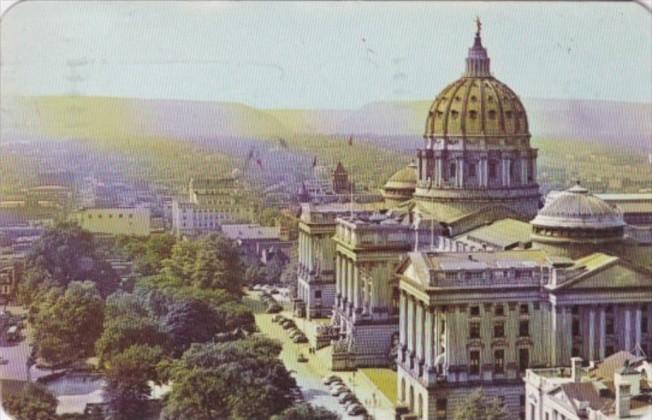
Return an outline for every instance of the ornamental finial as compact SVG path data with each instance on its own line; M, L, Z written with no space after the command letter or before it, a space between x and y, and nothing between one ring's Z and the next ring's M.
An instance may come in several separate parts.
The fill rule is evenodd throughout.
M477 15L475 20L477 29L476 33L479 37L481 30L482 24L479 17Z

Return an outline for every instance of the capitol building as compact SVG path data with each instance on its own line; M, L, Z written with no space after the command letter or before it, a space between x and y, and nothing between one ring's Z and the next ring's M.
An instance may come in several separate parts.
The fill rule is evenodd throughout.
M652 354L652 243L649 224L633 225L625 220L648 220L629 216L625 197L594 195L579 183L544 200L537 184L537 150L532 147L527 113L516 93L492 75L479 24L461 77L444 88L435 98L425 118L423 147L416 152L416 161L393 175L382 189L384 204L378 208L353 204L336 209L332 206L304 205L300 221L298 285L300 306L307 317L329 317L331 325L323 328L317 346L332 345L332 368L346 370L375 366L394 366L397 371L397 419L449 420L472 389L482 387L487 395L500 397L513 418L553 419L544 408L528 409L536 403L525 394L524 376L529 369L570 367L572 358L598 362L622 350L644 358Z

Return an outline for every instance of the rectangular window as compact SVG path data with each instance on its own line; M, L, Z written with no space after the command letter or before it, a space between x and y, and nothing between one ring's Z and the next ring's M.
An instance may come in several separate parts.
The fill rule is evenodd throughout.
M504 316L504 307L502 304L498 304L497 306L496 304L495 310L494 312L495 316Z
M479 306L471 306L470 309L470 315L473 316L479 316L480 314L480 310Z
M455 178L456 176L456 172L457 172L456 168L456 164L454 163L453 162L450 166L450 178Z
M471 177L475 177L476 175L476 166L474 163L470 163L469 166L469 176Z
M648 333L648 324L647 311L643 311L642 313L641 322L641 332L645 334L646 333Z
M606 323L605 327L606 333L607 334L611 335L614 334L614 322L613 315L610 315L606 317Z
M521 304L520 307L520 313L521 315L525 315L529 313L529 309L528 304Z
M314 294L315 296L315 298L321 298L321 290L316 290Z
M522 337L528 337L529 335L529 321L527 320L523 320L519 322L519 336Z
M436 404L436 416L437 420L446 420L447 418L447 400L445 399L437 399Z
M497 174L497 167L496 162L492 161L490 161L488 167L489 177L493 179L494 178L496 178Z
M505 373L504 372L504 349L494 350L494 373L501 374Z
M471 322L469 327L470 333L470 338L475 339L480 338L480 323L478 322Z
M470 352L469 358L470 360L469 373L472 375L479 375L480 369L480 351L474 350Z
M578 319L573 319L572 322L572 334L575 338L576 337L580 335L580 320Z
M506 335L505 334L504 322L498 322L494 324L494 337L498 338L502 338Z
M519 350L519 370L522 374L529 366L529 350L526 348L522 348L520 349Z

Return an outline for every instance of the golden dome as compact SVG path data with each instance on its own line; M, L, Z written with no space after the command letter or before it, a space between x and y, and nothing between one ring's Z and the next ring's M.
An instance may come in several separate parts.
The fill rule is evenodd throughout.
M399 170L392 175L385 184L384 187L386 189L394 189L411 190L412 192L415 190L417 179L416 164L413 162L407 166Z
M485 49L482 45L479 30L476 34L474 45L470 48L466 63L466 71L460 79L447 86L436 98L431 106L427 117L424 138L442 137L507 136L529 136L528 122L525 109L518 97L509 87L492 76L489 69L490 60Z

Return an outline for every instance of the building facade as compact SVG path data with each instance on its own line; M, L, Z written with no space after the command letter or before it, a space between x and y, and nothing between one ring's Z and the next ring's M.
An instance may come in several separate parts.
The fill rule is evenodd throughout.
M335 232L337 218L348 214L369 214L371 210L369 206L353 203L337 203L318 205L303 203L301 207L301 214L299 220L298 247L297 296L294 304L296 313L311 318L330 317L334 306L336 293L335 254L336 243L333 239Z
M582 367L582 358L573 358L569 367L529 369L524 379L527 398L526 420L580 420L584 419L601 420L632 419L649 419L652 415L652 391L647 384L652 380L652 368L645 358L625 351L621 351L610 356L601 362Z
M244 203L240 194L236 178L228 177L229 178L206 179L191 179L188 188L188 200L174 200L172 204L172 230L177 235L189 235L204 234L220 230L222 224L247 223L253 219L253 209L249 203Z
M410 226L389 217L377 213L369 216L342 217L338 219L334 238L336 245L336 300L333 312L332 325L339 332L333 343L332 366L334 370L340 370L374 366L387 366L393 363L395 356L394 351L398 342L398 285L394 273L401 260L411 249L413 240Z
M525 109L518 97L508 86L493 77L490 71L490 58L482 45L479 24L473 46L469 49L466 61L466 70L462 77L442 90L431 106L425 123L424 148L417 150L417 182L414 196L418 211L427 214L441 223L492 207L507 207L527 221L536 215L540 202L536 168L537 150L531 147L528 121Z
M125 235L148 236L151 231L151 222L150 209L145 207L119 207L115 208L91 208L79 210L75 213L75 217L82 228L92 233L110 235Z
M399 402L418 419L450 419L471 388L482 387L488 395L500 396L514 417L524 417L524 389L521 378L527 368L567 366L573 356L597 361L621 349L652 349L652 333L648 326L652 319L652 272L605 254L595 253L577 260L550 256L543 250L507 251L463 253L411 253L398 270L400 277L400 350L398 362Z

